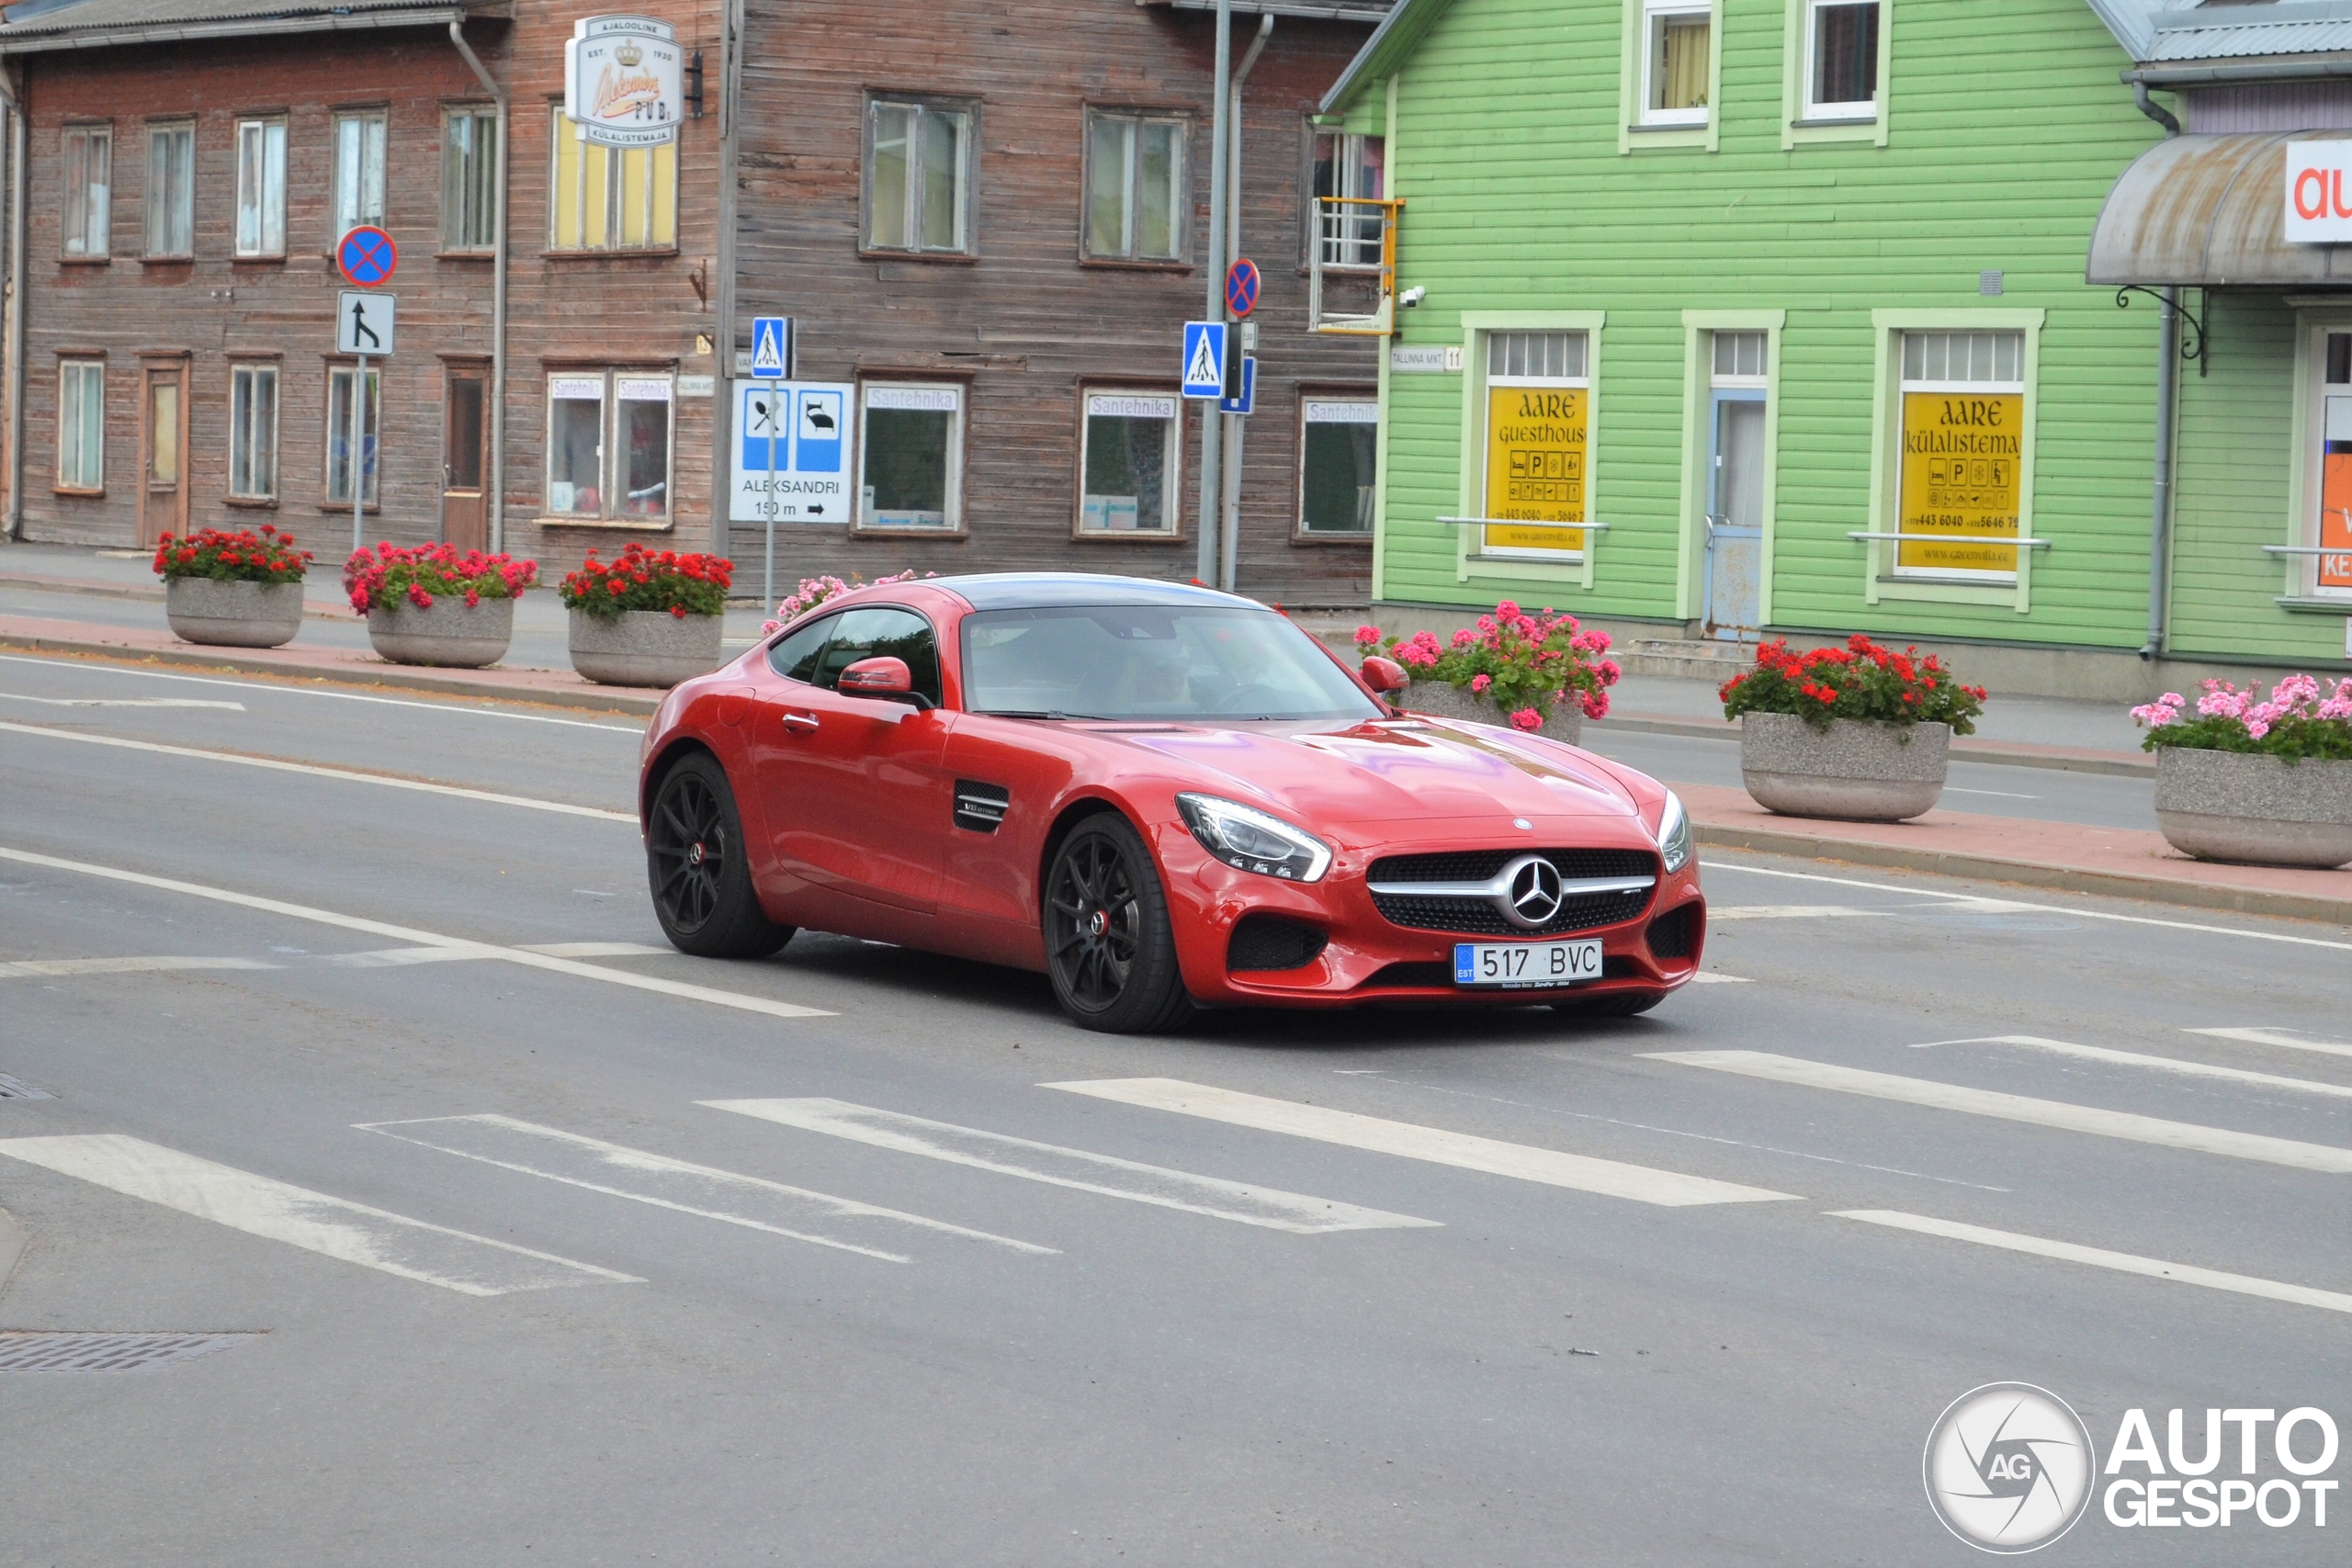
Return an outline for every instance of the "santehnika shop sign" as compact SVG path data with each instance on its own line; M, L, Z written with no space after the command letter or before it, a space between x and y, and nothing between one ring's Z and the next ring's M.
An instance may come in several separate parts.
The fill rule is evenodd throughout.
M605 16L580 19L566 47L565 113L584 141L616 147L651 146L674 141L683 110L683 56L671 25L640 16Z

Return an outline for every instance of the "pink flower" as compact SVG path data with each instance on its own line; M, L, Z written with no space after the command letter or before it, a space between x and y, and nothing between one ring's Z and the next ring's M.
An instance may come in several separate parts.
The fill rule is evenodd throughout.
M1541 728L1543 717L1536 709L1531 706L1520 709L1510 716L1510 723L1516 728L1523 732L1532 732Z
M1614 685L1622 677L1622 667L1612 660L1602 660L1595 668L1604 685Z
M1353 639L1357 649L1367 649L1377 646L1382 641L1382 634L1376 626L1365 624L1356 628Z
M478 607L481 598L479 592L470 586L466 589L464 596L465 603L469 608Z
M1517 621L1521 614L1520 607L1515 602L1505 600L1496 604L1495 618L1505 621Z
M1460 628L1453 634L1452 646L1457 649L1471 646L1476 642L1476 635L1467 628Z
M1474 676L1469 683L1471 692L1477 694L1485 694L1492 684L1491 675L1480 673Z
M1586 717L1598 720L1606 717L1610 708L1610 699L1606 692L1590 692L1582 694L1580 697L1581 707Z

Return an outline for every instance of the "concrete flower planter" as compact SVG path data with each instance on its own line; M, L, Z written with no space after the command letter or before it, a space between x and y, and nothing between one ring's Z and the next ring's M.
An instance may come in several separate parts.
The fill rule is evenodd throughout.
M301 582L268 583L183 577L166 580L165 608L168 624L175 636L192 644L266 649L289 642L300 631L303 604Z
M1938 802L1946 776L1951 732L1949 725L1834 719L1825 731L1792 715L1750 712L1742 716L1741 762L1744 783L1751 795L1770 811L1792 816L1860 821L1897 821L1923 815Z
M2301 760L2290 762L2278 757L2171 746L2159 749L2154 803L2158 825L2168 842L2185 853L2202 860L2281 866L2331 868L2352 862L2352 761Z
M1416 681L1394 704L1407 711L1510 728L1509 716L1491 702L1444 681ZM1535 734L1570 745L1578 744L1584 716L1573 698L1555 700L1550 717Z
M631 611L599 616L575 607L570 612L569 633L571 661L576 671L592 682L626 686L667 687L715 669L720 664L723 615L674 615L666 611Z
M469 608L459 594L438 597L429 609L403 602L390 608L371 608L368 617L369 638L378 654L391 662L450 668L478 668L492 664L504 656L512 638L514 601L512 597L481 599Z

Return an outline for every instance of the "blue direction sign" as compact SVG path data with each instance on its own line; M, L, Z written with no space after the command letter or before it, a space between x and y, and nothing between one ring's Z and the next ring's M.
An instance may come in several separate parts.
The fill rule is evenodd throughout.
M1219 400L1223 394L1227 328L1225 323L1211 321L1188 321L1183 326L1182 395L1189 399Z
M379 287L392 279L399 258L395 243L384 230L371 226L359 226L345 234L338 246L336 257L340 271L350 283L362 287Z
M781 379L788 375L789 320L783 317L755 317L753 322L750 374L754 378Z
M1234 261L1227 273L1224 287L1224 298L1228 311L1238 319L1249 316L1258 300L1261 284L1260 272L1253 261L1244 258Z
M1238 397L1219 399L1218 406L1221 412L1248 416L1254 412L1254 384L1256 363L1256 355L1245 355L1242 361L1241 387Z

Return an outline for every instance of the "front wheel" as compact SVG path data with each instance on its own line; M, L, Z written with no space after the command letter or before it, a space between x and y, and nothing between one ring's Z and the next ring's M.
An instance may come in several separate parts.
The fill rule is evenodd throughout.
M653 800L647 838L650 883L657 918L672 945L690 954L709 957L763 957L779 950L791 939L795 929L771 921L760 907L753 887L738 810L723 768L706 752L684 757L662 777Z
M1078 825L1060 846L1046 879L1043 923L1051 984L1067 1015L1081 1027L1108 1032L1148 1033L1172 1031L1188 1020L1194 1008L1179 970L1166 897L1141 836L1121 817L1105 812Z

